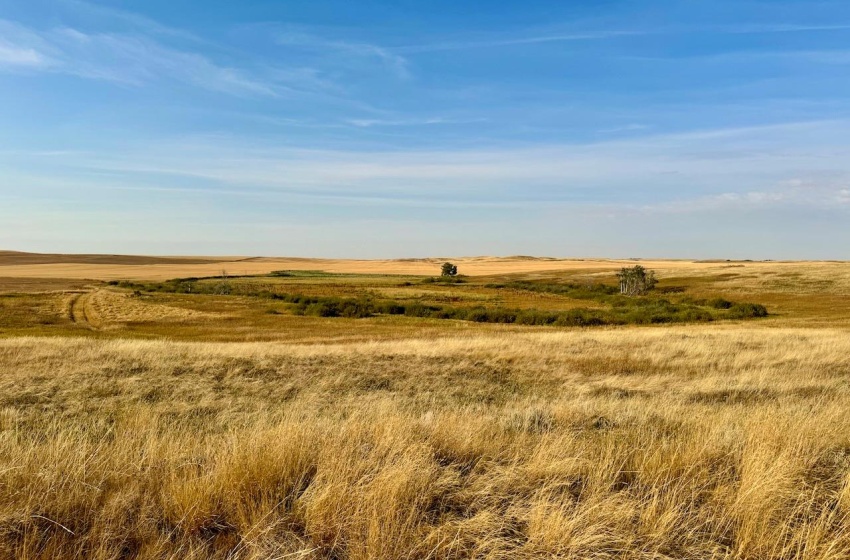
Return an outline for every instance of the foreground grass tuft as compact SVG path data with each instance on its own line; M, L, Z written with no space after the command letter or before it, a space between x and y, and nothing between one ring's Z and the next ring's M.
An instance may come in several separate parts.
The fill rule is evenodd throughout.
M16 338L0 340L0 558L57 558L308 558L312 559L423 558L775 558L838 559L850 557L850 428L845 420L850 398L850 342L843 331L698 327L683 328L527 333L329 345L212 344L153 341Z

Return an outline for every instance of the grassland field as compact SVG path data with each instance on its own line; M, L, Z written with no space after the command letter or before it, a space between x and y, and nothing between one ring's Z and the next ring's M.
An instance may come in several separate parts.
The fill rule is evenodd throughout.
M479 558L671 559L675 558L840 560L850 555L850 263L542 259L525 257L372 261L191 257L69 256L0 252L0 558L442 559ZM617 269L639 263L659 274L657 293L626 303L612 293ZM458 284L434 281L444 260L455 262L464 278ZM767 317L743 317L729 312L737 302L764 305ZM519 324L522 317L555 317L549 324ZM565 323L577 317L601 319L578 326Z

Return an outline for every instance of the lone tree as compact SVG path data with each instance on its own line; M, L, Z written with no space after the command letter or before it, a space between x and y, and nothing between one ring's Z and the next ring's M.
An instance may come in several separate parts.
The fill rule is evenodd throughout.
M442 265L441 271L441 275L445 277L449 277L457 275L458 271L457 266L449 262L447 262Z
M639 264L632 267L623 267L617 275L619 281L620 289L620 293L629 296L644 295L648 292L653 289L657 282L654 271L648 270Z

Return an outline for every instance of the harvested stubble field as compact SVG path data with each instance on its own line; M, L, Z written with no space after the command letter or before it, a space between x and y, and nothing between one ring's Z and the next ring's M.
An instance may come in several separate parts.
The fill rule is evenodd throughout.
M78 280L11 283L0 299L0 558L304 558L308 559L477 558L616 558L841 559L850 557L850 342L848 303L850 265L839 263L654 263L673 302L718 298L767 304L767 318L663 325L585 327L531 326L376 313L365 318L298 315L296 304L267 295L300 293L309 298L338 297L403 305L480 306L544 310L611 306L607 299L577 299L550 287L557 282L611 282L611 263L597 262L578 267L510 271L509 261L495 261L501 269L457 284L430 283L408 271L403 276L299 273L277 277L215 279L155 290L159 276L124 274L130 287ZM518 289L518 282L540 282L541 290ZM323 268L310 262L300 270Z

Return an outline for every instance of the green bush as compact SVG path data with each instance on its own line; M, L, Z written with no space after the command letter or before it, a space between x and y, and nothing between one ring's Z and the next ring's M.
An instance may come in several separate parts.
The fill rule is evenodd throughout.
M308 315L323 317L336 317L340 316L338 307L335 304L328 302L318 303L307 304L305 308L305 314Z
M738 319L751 318L757 318L766 317L768 314L766 307L760 304L748 303L742 303L738 304L735 304L730 307L728 317Z
M726 300L723 298L715 298L708 301L707 305L715 309L729 309L733 306L733 302Z
M707 310L698 308L688 308L680 313L679 316L681 322L709 322L714 320L714 316Z
M386 301L388 302L383 302L377 305L376 310L377 313L393 315L401 315L405 314L405 306L398 303L394 301Z
M447 284L460 284L468 282L464 277L460 276L440 276L438 277L428 277L421 280L421 283L426 284L440 283Z
M554 322L554 326L576 326L580 327L589 326L600 326L608 323L602 317L591 310L583 309L571 309L571 310L561 313Z
M216 295L231 295L233 291L232 286L227 282L222 282L215 285L212 289L212 293ZM188 288L191 289L191 286Z
M472 308L448 305L430 305L418 301L408 302L372 297L344 298L273 292L267 285L254 285L223 280L215 282L196 278L181 278L162 282L142 283L116 280L113 285L139 292L156 292L219 295L236 295L261 298L290 304L290 309L293 314L326 317L365 318L378 314L491 323L588 327L602 325L651 324L689 322L705 322L724 319L744 319L764 317L769 313L763 305L751 303L736 303L720 298L700 301L685 296L676 302L651 296L631 297L619 294L616 287L600 284L565 284L525 282L486 285L492 289L512 289L556 294L577 299L590 299L606 305L605 309L591 309L585 308L555 311L478 306ZM426 278L423 282L446 282L455 283L463 280L457 277Z
M414 303L406 306L405 307L404 315L411 317L430 317L432 313L436 309L424 305L420 303Z

